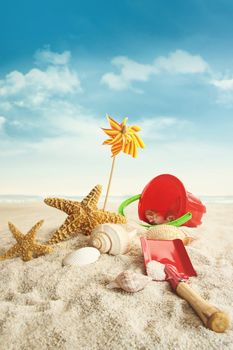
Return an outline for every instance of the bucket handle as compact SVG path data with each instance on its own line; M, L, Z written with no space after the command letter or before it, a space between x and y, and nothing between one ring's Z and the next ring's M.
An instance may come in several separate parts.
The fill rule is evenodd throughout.
M140 199L141 195L142 194L138 194L128 198L121 203L118 209L118 213L124 216L125 216L124 210L127 206L136 201ZM192 214L191 212L187 212L187 213L175 220L165 223L168 225L177 226L175 227L181 226L191 219L192 218ZM139 224L142 226L148 228L155 226L157 226L158 225L143 224Z

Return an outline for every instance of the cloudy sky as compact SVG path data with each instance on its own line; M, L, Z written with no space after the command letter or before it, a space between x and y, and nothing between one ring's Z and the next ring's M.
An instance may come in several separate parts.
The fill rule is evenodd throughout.
M0 173L1 184L0 194L48 194L81 195L86 193L97 183L103 184L105 191L111 164L110 148L101 145L106 137L99 127L107 127L106 112L120 122L127 115L130 124L139 124L142 128L140 134L146 144L145 150L140 151L137 160L123 154L118 157L111 194L120 195L140 193L149 180L162 173L170 173L179 177L190 191L198 195L233 195L233 139L233 47L232 43L233 27L233 2L229 0L162 1L144 0L99 1L56 0L33 2L29 0L16 1L10 0L1 5L0 28Z

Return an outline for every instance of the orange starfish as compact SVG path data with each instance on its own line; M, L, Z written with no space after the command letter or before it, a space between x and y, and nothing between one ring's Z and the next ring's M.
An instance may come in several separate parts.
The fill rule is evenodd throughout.
M44 255L44 254L52 252L52 248L49 246L40 244L35 241L36 234L39 229L42 225L44 221L42 220L41 220L31 228L31 230L25 235L20 232L12 223L9 223L9 228L10 230L17 242L14 246L9 249L6 253L1 256L0 255L0 260L4 260L10 258L19 256L21 257L23 261L27 261L31 260L34 256Z
M126 223L126 219L124 216L99 209L97 206L99 198L101 194L102 186L97 184L92 190L81 202L68 200L64 199L54 198L47 198L43 201L48 205L61 210L68 214L68 216L63 224L59 229L54 232L52 237L49 239L48 244L54 244L76 235L80 233L84 233L86 235L90 235L93 229L98 225L104 223L117 223L121 224Z

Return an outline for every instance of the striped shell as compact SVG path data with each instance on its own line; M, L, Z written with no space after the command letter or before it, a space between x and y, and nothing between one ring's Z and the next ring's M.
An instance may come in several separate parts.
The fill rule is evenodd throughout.
M193 239L190 237L188 237L184 231L178 227L173 226L164 224L165 225L159 225L151 227L146 233L146 237L149 238L161 240L166 240L181 239L185 245L189 244Z
M142 290L152 279L151 277L147 276L127 270L120 273L113 282L109 283L107 287L110 289L115 288L119 288L124 290L124 291L132 293L135 292Z
M109 223L105 223L100 225L99 225L92 231L90 239L90 244L94 247L98 249L102 253L108 253L114 255L123 254L127 253L130 249L130 242L132 238L136 235L137 230L133 230L129 231L126 230L126 225L115 224Z

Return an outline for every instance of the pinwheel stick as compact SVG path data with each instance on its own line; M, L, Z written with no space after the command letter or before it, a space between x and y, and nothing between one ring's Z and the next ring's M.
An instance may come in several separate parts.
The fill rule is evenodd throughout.
M113 174L115 163L116 156L114 156L112 162L112 164L110 174L108 185L106 194L104 203L103 210L107 209L106 208L108 197L111 184Z

